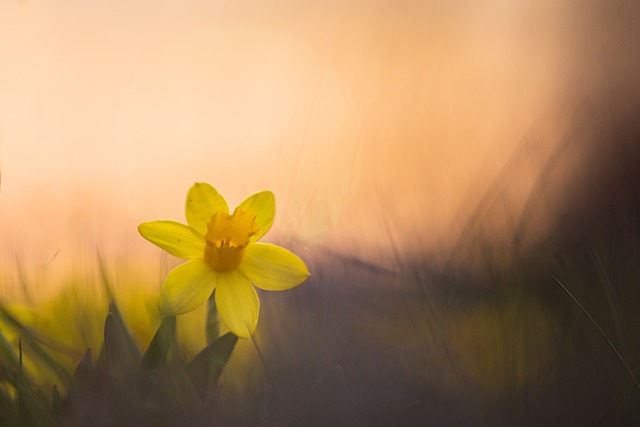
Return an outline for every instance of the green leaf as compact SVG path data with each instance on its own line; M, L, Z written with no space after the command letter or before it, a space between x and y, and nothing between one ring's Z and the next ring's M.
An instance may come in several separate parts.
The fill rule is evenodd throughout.
M91 348L88 348L83 357L78 364L74 373L74 385L82 389L85 389L89 387L93 381L94 369L92 359L92 353Z
M158 367L158 365L164 361L175 337L176 325L176 320L175 316L166 316L162 321L141 360L141 366L146 370L152 370Z
M0 331L0 361L4 362L4 364L7 364L17 371L20 369L20 361L13 348L13 347L7 340Z
M54 384L52 394L52 408L55 422L59 422L62 416L64 403L63 399L56 385Z
M191 379L197 391L203 394L209 391L213 391L218 383L218 381L234 349L238 339L233 333L227 333L214 341L202 350L189 365L189 371Z
M135 362L132 364L137 364L141 356L136 344L131 342L131 337L126 329L114 314L109 312L105 320L104 343L103 349L106 353L107 359L112 362L118 359L124 362Z
M19 402L19 419L18 421L20 426L37 426L39 427L54 426L53 414L48 408L48 406L42 398L34 393L34 391L23 381L18 381L15 385L17 391Z
M206 322L206 338L208 344L213 342L219 337L220 325L220 320L219 315L215 301L215 288L208 301L208 306Z
M141 352L123 320L115 303L112 301L110 304L110 309L105 319L104 340L103 348L98 360L99 367L109 373L113 386L120 386L124 387L135 377L136 371L141 359Z
M115 302L111 301L109 305L109 311L105 320L105 331L103 353L110 350L114 355L117 353L128 359L139 361L141 357L141 352L136 342L125 323Z

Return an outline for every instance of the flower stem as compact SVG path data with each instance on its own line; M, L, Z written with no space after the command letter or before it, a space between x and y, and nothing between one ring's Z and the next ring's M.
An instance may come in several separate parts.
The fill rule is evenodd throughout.
M219 337L220 325L220 321L218 312L215 300L215 288L208 300L208 306L206 322L205 328L207 344L215 341Z

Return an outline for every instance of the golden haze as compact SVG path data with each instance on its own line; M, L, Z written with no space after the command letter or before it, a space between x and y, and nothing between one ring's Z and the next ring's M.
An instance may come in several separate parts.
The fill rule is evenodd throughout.
M271 239L292 238L360 257L388 261L391 246L405 253L423 250L448 250L459 236L472 212L516 152L524 153L508 175L512 189L505 203L517 218L543 166L567 131L566 110L574 107L571 81L593 78L583 67L585 58L573 50L590 31L585 21L550 2L487 2L486 7L458 6L444 2L241 2L105 2L98 4L68 0L52 3L31 0L20 7L6 1L0 7L0 157L2 172L0 195L0 261L5 280L17 274L16 260L28 271L46 271L46 275L94 264L97 250L107 258L158 271L158 252L137 235L136 224L152 219L183 219L183 199L193 181L211 182L234 205L257 190L270 189L276 194L278 212ZM490 226L494 240L509 234L505 215L499 213ZM545 215L538 218L536 233L544 233ZM594 12L581 8L582 18Z

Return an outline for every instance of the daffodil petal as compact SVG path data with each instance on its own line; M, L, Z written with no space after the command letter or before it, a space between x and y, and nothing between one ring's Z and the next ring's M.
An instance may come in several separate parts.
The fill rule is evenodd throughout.
M253 334L257 326L260 305L257 293L249 279L237 270L231 270L231 271L219 274L217 278L215 298L220 317L229 330L237 336L243 338L250 338Z
M229 212L228 206L225 200L210 184L204 183L196 183L189 189L185 204L185 215L188 224L203 235L207 233L207 225L211 220L211 216L217 211L222 211L228 214Z
M191 259L203 256L205 244L203 236L199 234L192 228L186 225L173 221L160 220L142 223L138 227L139 232L144 238L173 255L179 258L186 259Z
M207 300L213 291L216 285L216 273L201 259L194 259L178 266L169 273L162 287L159 300L159 308L161 313L165 315L176 315L186 313L195 309Z
M258 240L269 231L273 223L275 214L275 199L273 193L270 191L262 191L249 197L238 206L240 208L253 210L256 214L256 222L260 228L256 234L252 236L250 240L254 242Z
M255 243L248 246L239 269L258 287L265 290L284 290L292 288L300 284L306 280L309 275L309 272L304 262L297 256L291 252L281 247L272 244L264 243Z

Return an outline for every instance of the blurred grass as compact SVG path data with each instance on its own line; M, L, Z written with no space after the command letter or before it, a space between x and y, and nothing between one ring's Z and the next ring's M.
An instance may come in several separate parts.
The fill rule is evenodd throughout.
M488 425L534 425L561 420L564 425L610 425L633 420L639 411L638 392L625 369L582 312L551 279L551 272L561 280L603 328L633 372L638 374L640 348L633 334L640 326L637 289L638 267L622 261L614 245L555 254L555 261L546 264L524 259L510 267L509 275L499 268L471 277L460 270L441 269L423 259L406 260L399 270L387 270L337 254L300 246L292 248L306 257L314 274L304 286L282 294L261 293L262 305L260 325L253 341L241 340L222 377L217 396L224 400L223 425L381 425ZM71 375L87 349L92 348L92 363L99 363L109 300L100 284L89 285L72 282L56 295L33 306L8 309L36 338L35 344ZM3 404L16 401L17 389L11 375L11 357L18 357L40 405L52 405L51 391L54 384L64 397L70 386L23 337L25 332L3 322L2 334L14 353L0 355ZM123 319L140 349L148 347L161 320L156 307L157 293L131 283L113 283L113 293ZM176 346L169 354L172 365L192 359L206 344L205 328L206 306L178 319ZM175 425L190 401L179 369L154 379L180 395L165 425ZM105 411L116 402L106 398L95 411ZM22 425L18 421L5 418L7 425ZM196 425L208 425L196 417L191 420ZM83 421L92 417L83 413Z
M407 254L389 237L389 251L366 258L290 241L285 245L306 260L312 275L302 287L278 294L261 291L261 315L256 337L239 341L218 383L219 370L230 343L223 341L212 363L204 363L200 352L207 346L205 306L177 319L176 338L158 370L138 366L142 351L150 347L165 351L164 342L152 339L162 323L156 305L158 290L120 275L116 281L107 277L118 266L102 270L93 282L74 277L55 296L29 304L5 306L0 339L0 425L51 425L56 404L65 416L57 419L61 425L116 424L270 426L402 426L551 425L576 426L635 425L640 417L640 393L633 379L640 374L640 273L639 180L635 163L616 160L603 170L589 169L607 183L595 192L573 192L547 234L526 247L527 224L512 224L513 238L510 244L485 238L484 220L502 200L499 191L490 191L451 253L445 256L433 249ZM553 175L551 170L532 193L523 221L532 221ZM130 333L134 342L105 365L104 336L109 336L117 349ZM192 362L210 372L194 378ZM88 388L78 390L76 383L88 372ZM108 305L112 295L122 319ZM112 365L128 374L113 377ZM22 418L29 412L40 416Z

